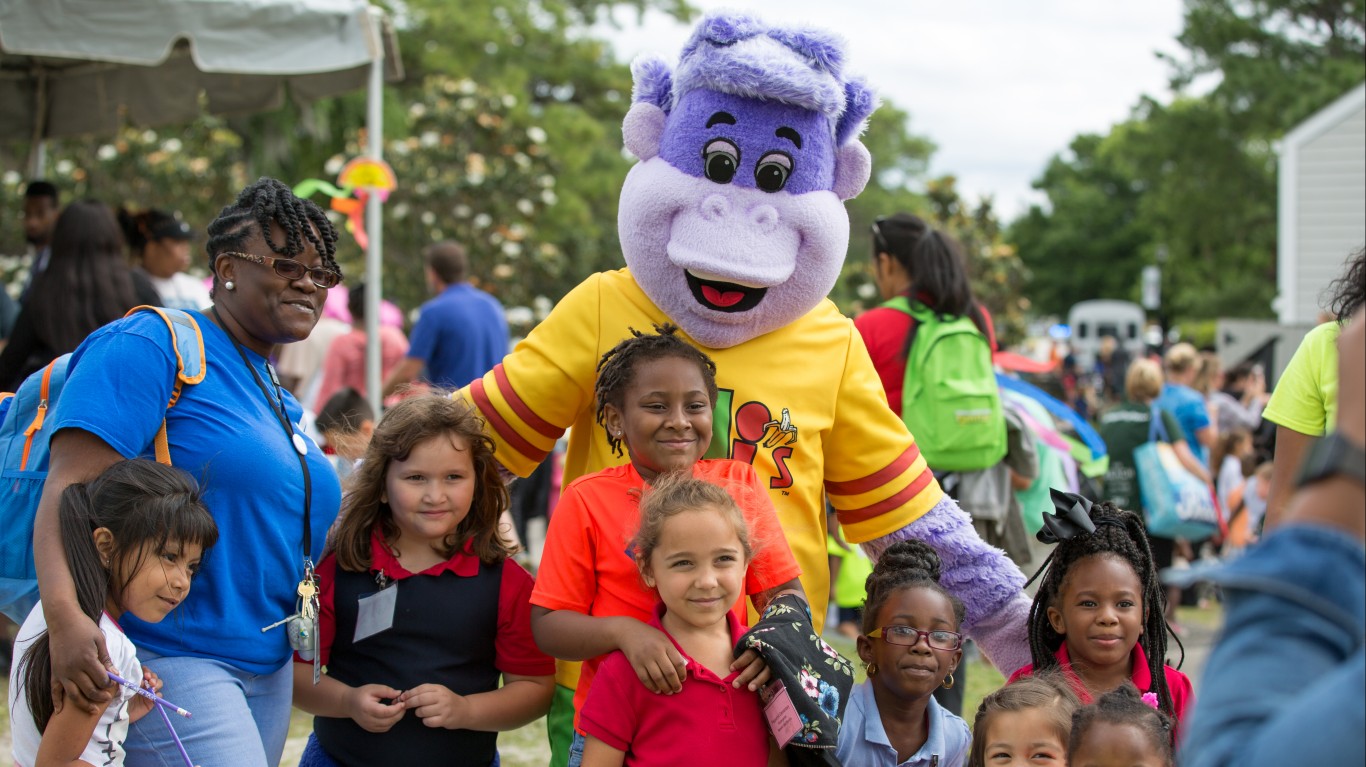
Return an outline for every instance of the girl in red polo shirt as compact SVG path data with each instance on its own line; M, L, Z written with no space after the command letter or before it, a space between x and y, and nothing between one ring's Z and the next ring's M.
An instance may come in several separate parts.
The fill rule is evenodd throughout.
M1045 526L1062 537L1044 568L1043 580L1030 612L1029 635L1033 664L1016 671L1011 680L1030 674L1035 669L1060 668L1084 705L1129 681L1142 693L1151 693L1162 711L1179 721L1193 699L1191 683L1184 673L1164 664L1168 626L1164 618L1165 592L1159 581L1142 519L1107 502L1092 504L1084 498L1054 491L1054 505L1071 507L1066 516L1045 515Z
M377 427L343 505L331 552L320 564L319 657L328 672L314 685L314 664L295 656L294 705L315 715L314 728L300 767L430 764L484 767L496 763L496 733L529 723L547 711L553 690L553 661L535 647L530 628L531 576L510 558L513 549L498 532L497 523L509 500L480 420L465 404L435 393L404 400L389 411Z
M622 650L615 651L601 664L580 715L580 726L587 737L582 764L586 767L644 767L689 764L763 767L768 764L770 743L757 692L733 684L740 674L732 669L733 649L746 630L731 608L743 591L746 570L753 554L743 514L725 489L678 471L658 479L640 504L640 522L633 548L640 578L660 599L649 625L661 631L684 661L685 684L673 695L657 695L645 685Z
M566 487L551 518L532 601L532 627L540 647L560 660L585 660L575 690L565 675L550 716L552 741L556 740L556 710L571 699L575 712L581 709L601 660L613 651L622 650L640 680L656 694L676 693L686 688L684 662L674 643L650 621L658 597L642 585L629 539L639 522L639 501L643 491L664 474L680 470L724 488L738 506L756 539L762 542L730 606L743 617L747 595L760 613L772 594L791 588L800 589L799 571L765 487L751 466L740 461L703 459L712 441L714 408L717 398L714 361L678 336L676 326L662 324L654 335L636 332L607 352L599 363L596 387L597 421L605 427L609 445L620 455L624 447L629 462L578 478ZM743 669L733 684L757 690L770 673L752 649L735 661L736 670ZM576 733L569 748L568 767L581 764L584 734Z

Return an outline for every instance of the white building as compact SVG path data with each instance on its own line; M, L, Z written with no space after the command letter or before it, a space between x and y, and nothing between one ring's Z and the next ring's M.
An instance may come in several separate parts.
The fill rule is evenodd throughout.
M1281 325L1311 325L1316 323L1328 285L1340 275L1346 258L1366 243L1366 83L1359 85L1291 130L1282 140L1279 163L1278 218L1278 296L1275 305Z

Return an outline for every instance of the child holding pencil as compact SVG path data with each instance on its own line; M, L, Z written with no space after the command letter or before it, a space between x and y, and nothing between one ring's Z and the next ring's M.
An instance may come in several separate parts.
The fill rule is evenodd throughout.
M59 509L62 542L82 611L99 622L114 670L110 675L121 687L107 708L91 714L74 705L64 705L63 687L53 684L47 629L42 603L34 607L17 634L9 688L13 757L19 767L49 767L85 764L123 765L129 724L152 711L155 695L137 695L138 685L155 692L162 685L155 674L141 666L134 646L119 628L118 620L127 612L146 622L157 623L185 599L204 553L218 540L217 526L201 499L199 487L187 473L153 461L136 459L115 463L89 484L72 483L62 494Z

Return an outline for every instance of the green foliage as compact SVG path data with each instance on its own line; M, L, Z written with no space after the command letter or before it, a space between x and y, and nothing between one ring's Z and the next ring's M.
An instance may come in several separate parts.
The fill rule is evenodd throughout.
M1012 224L1007 239L1018 247L1021 258L1032 274L1028 292L1035 311L1046 314L1065 315L1072 303L1089 298L1135 299L1138 276L1144 262L1145 232L1138 221L1140 187L1120 164L1109 138L1084 133L1073 140L1066 156L1055 156L1033 186L1048 195L1050 210L1035 206Z
M1269 316L1276 289L1276 159L1273 143L1294 126L1366 78L1366 0L1303 3L1286 0L1188 0L1182 35L1183 57L1172 58L1174 95L1167 104L1146 96L1135 107L1131 118L1103 136L1077 136L1067 153L1055 157L1034 185L1048 196L1048 206L1036 206L1012 225L1009 236L1034 274L1029 290L1041 312L1061 314L1075 301L1091 298L1137 299L1140 269L1165 251L1163 309L1174 319ZM1187 89L1209 89L1200 97L1186 94Z

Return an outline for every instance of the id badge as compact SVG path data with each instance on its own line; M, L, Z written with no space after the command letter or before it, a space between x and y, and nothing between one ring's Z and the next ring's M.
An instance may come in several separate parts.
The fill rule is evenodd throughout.
M392 627L396 605L398 587L396 583L374 593L358 598L358 614L353 641L357 643Z
M780 747L788 744L802 729L801 719L782 681L774 680L761 691L764 713L770 730Z

